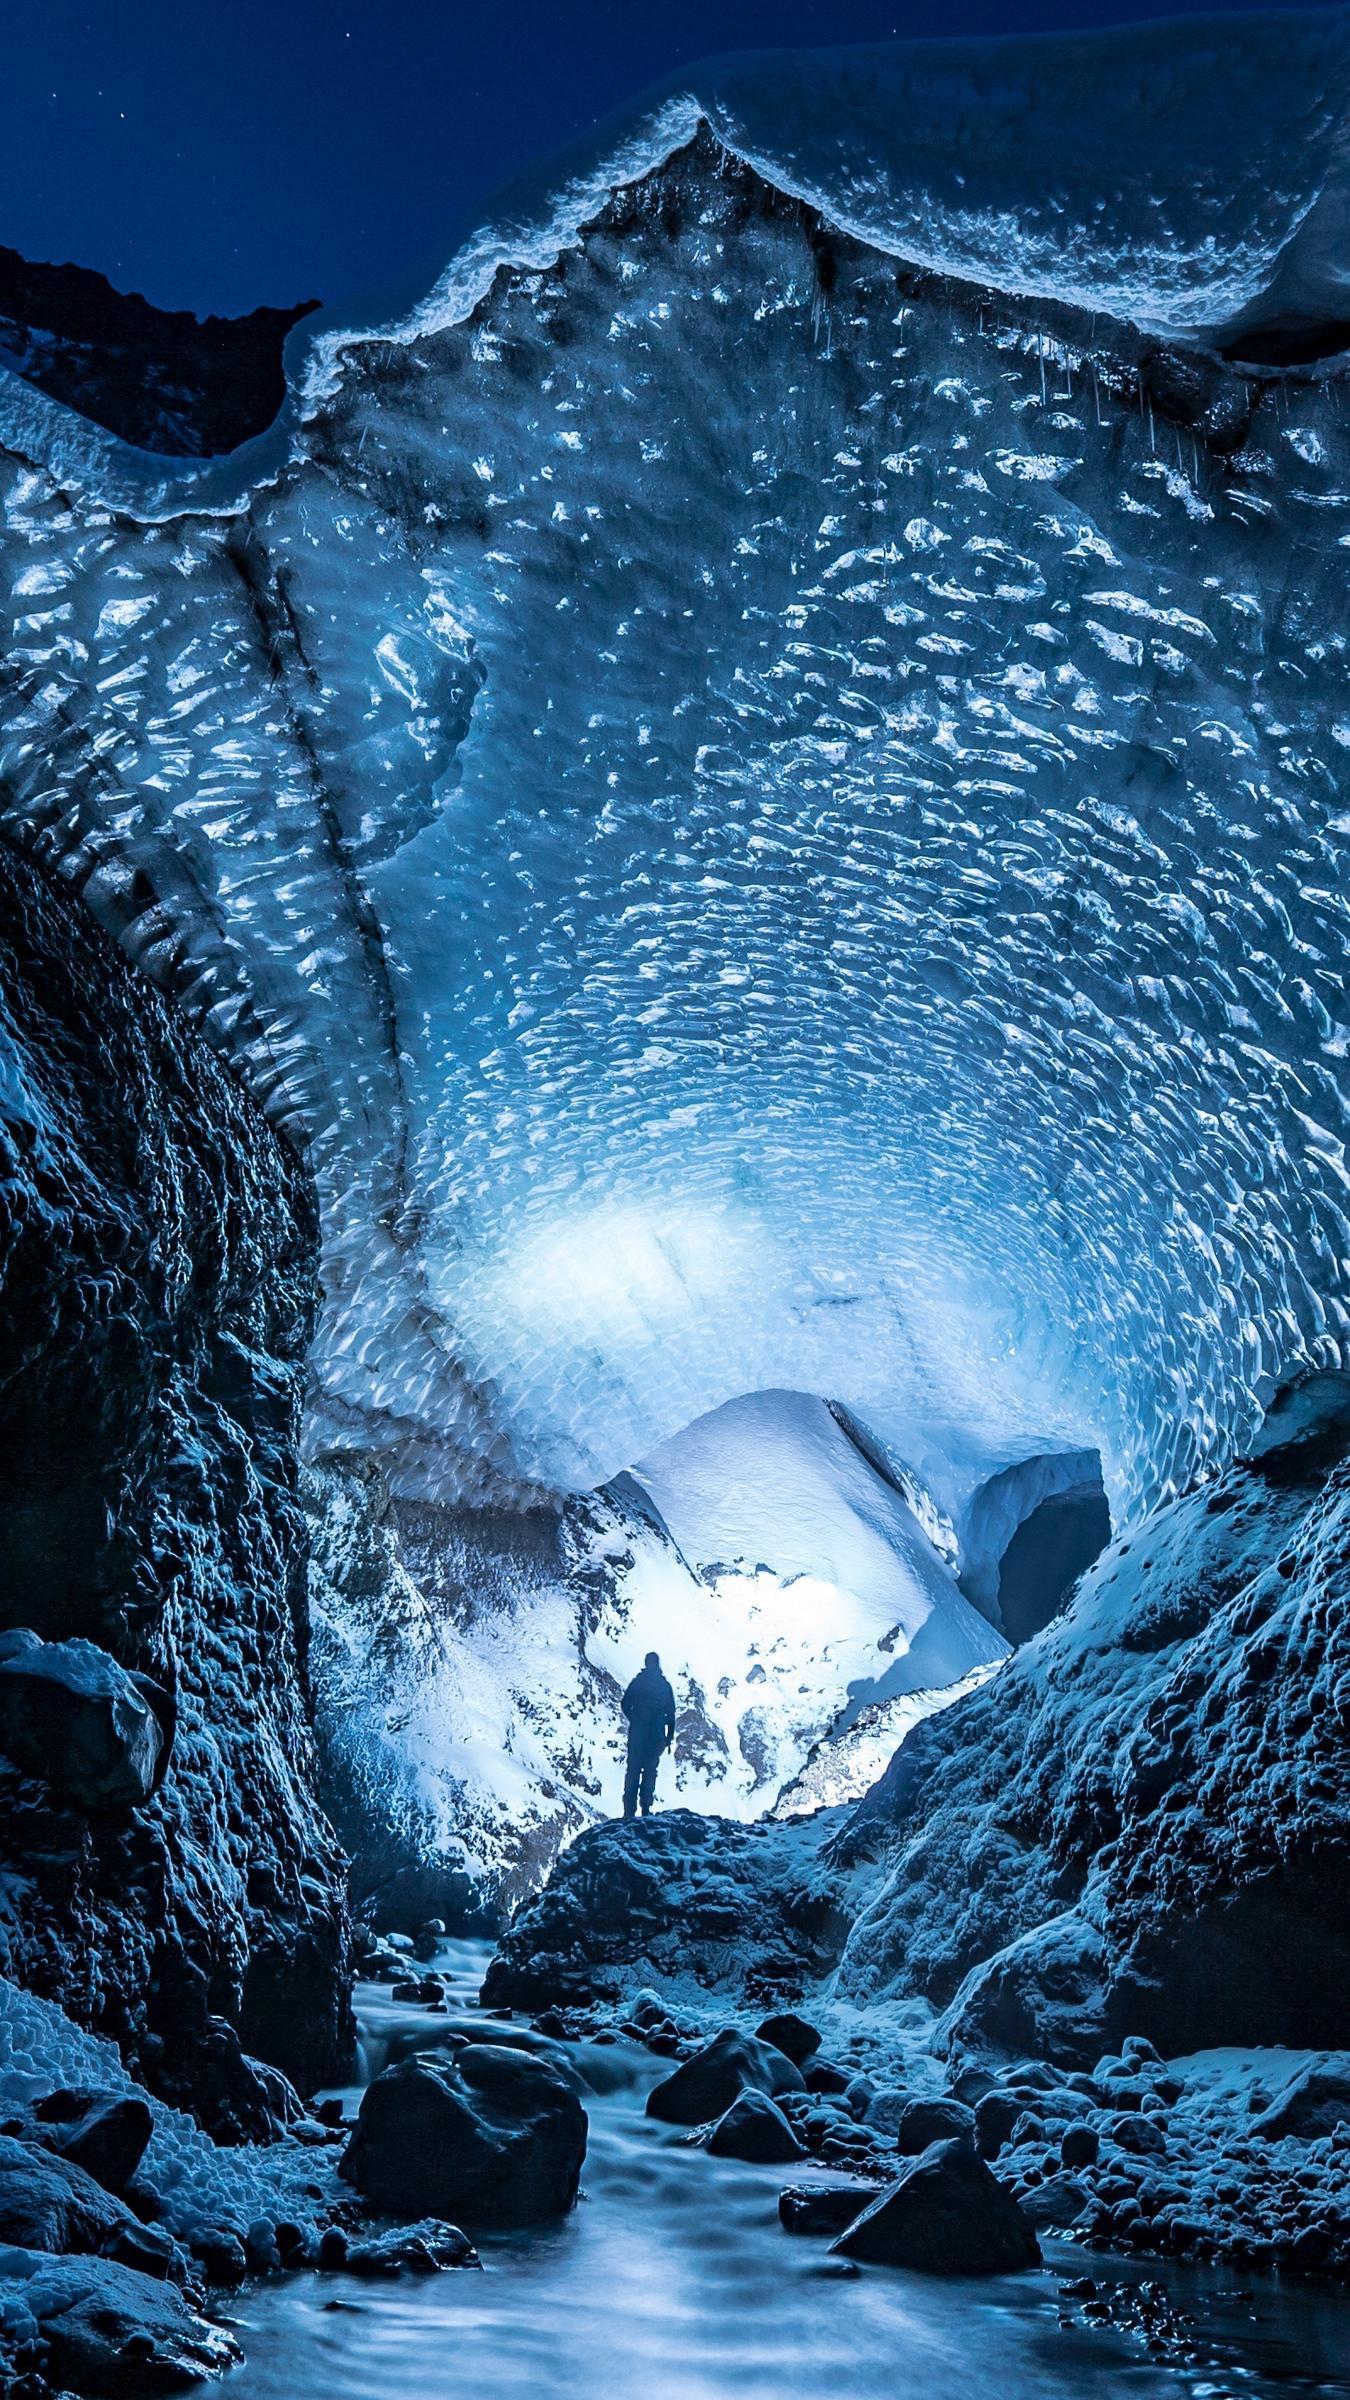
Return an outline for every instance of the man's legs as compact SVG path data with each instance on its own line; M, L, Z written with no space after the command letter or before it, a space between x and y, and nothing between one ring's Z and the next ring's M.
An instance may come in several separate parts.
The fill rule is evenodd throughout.
M631 1742L628 1750L623 1805L624 1820L631 1820L636 1816L640 1782L646 1771L646 1766L643 1758Z
M642 1814L645 1818L653 1812L656 1778L660 1755L659 1751L649 1753L642 1761L639 1782L639 1795Z

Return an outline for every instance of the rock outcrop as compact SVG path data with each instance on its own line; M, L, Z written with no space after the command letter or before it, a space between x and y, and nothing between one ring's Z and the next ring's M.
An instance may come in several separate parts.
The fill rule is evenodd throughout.
M636 1824L610 1823L582 1834L562 1856L544 1890L514 1917L488 1970L482 1993L486 2004L536 2009L557 2002L612 2000L636 1986L694 1984L752 2003L795 1996L837 1959L858 1900L849 1875L822 1870L817 1853L839 1818L827 1813L813 1821L740 1824L673 1809Z
M1249 1455L1112 1547L1086 1577L1070 1610L1022 1651L989 1687L915 1730L830 1850L842 1866L871 1854L888 1870L846 1944L840 1986L856 2000L915 1990L944 2008L947 2045L1030 2053L1086 2068L1127 2034L1146 2035L1166 2053L1248 2042L1341 2047L1350 2039L1350 1931L1343 1906L1350 1855L1350 1378L1326 1372L1281 1393Z
M265 2135L289 2105L284 2077L304 2086L342 2073L351 2055L342 1859L316 1799L307 1707L304 1554L296 1486L301 1370L316 1295L316 1222L306 1173L217 1057L63 892L9 847L0 845L0 1624L9 1628L0 1680L0 1851L7 1891L0 1917L0 1968L116 2044L145 2082L228 2137Z

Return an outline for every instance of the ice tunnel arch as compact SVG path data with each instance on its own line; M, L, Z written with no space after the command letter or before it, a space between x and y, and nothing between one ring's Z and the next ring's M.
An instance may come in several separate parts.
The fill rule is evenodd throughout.
M836 93L858 173L835 187L801 110L782 160L765 151L788 66L645 119L549 209L467 245L464 267L382 331L317 336L288 445L179 486L6 379L7 661L0 746L9 824L81 886L139 959L196 1009L310 1148L325 1208L326 1313L317 1360L315 1441L366 1442L431 1487L587 1487L736 1391L791 1385L903 1416L911 1446L1047 1436L1102 1448L1115 1500L1134 1508L1223 1451L1292 1366L1341 1361L1346 1340L1345 430L1338 377L1247 372L1139 336L1245 322L1281 280L1311 294L1334 231L1326 142L1338 30L1281 20L1288 159L1277 202L1261 200L1271 30L1254 20L1225 37L1224 90L1252 145L1212 140L1214 36L1179 27L1157 157L1175 162L1186 106L1206 164L1145 209L1149 163L1122 159L1106 218L1094 213L1089 141L1058 271L1031 139L1079 53L1043 47L981 207L959 200L972 151L923 166L946 251L914 263L915 198L843 69ZM978 113L1008 61L946 61ZM1153 38L1133 32L1093 54L1104 85ZM995 290L996 227L1023 293Z

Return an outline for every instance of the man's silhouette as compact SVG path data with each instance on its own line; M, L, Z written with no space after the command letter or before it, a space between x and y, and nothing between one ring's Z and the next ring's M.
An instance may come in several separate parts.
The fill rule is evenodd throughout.
M675 1703L671 1686L661 1670L659 1655L649 1652L642 1669L623 1694L622 1709L628 1724L628 1745L623 1814L626 1820L633 1820L640 1804L642 1816L649 1816L653 1805L656 1773L662 1753L672 1746L675 1728Z

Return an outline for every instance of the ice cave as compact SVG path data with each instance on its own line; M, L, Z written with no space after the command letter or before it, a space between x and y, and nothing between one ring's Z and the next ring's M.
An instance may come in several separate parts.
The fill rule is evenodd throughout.
M0 1831L0 2393L143 2395L222 2375L241 2400L590 2394L597 2369L659 2375L672 2400L872 2399L912 2373L949 2400L991 2377L1018 2400L1350 2393L1350 881L1349 19L1336 7L999 39L738 54L677 75L501 193L434 263L370 302L198 323L71 268L0 255ZM654 1813L633 1768L653 1690Z

